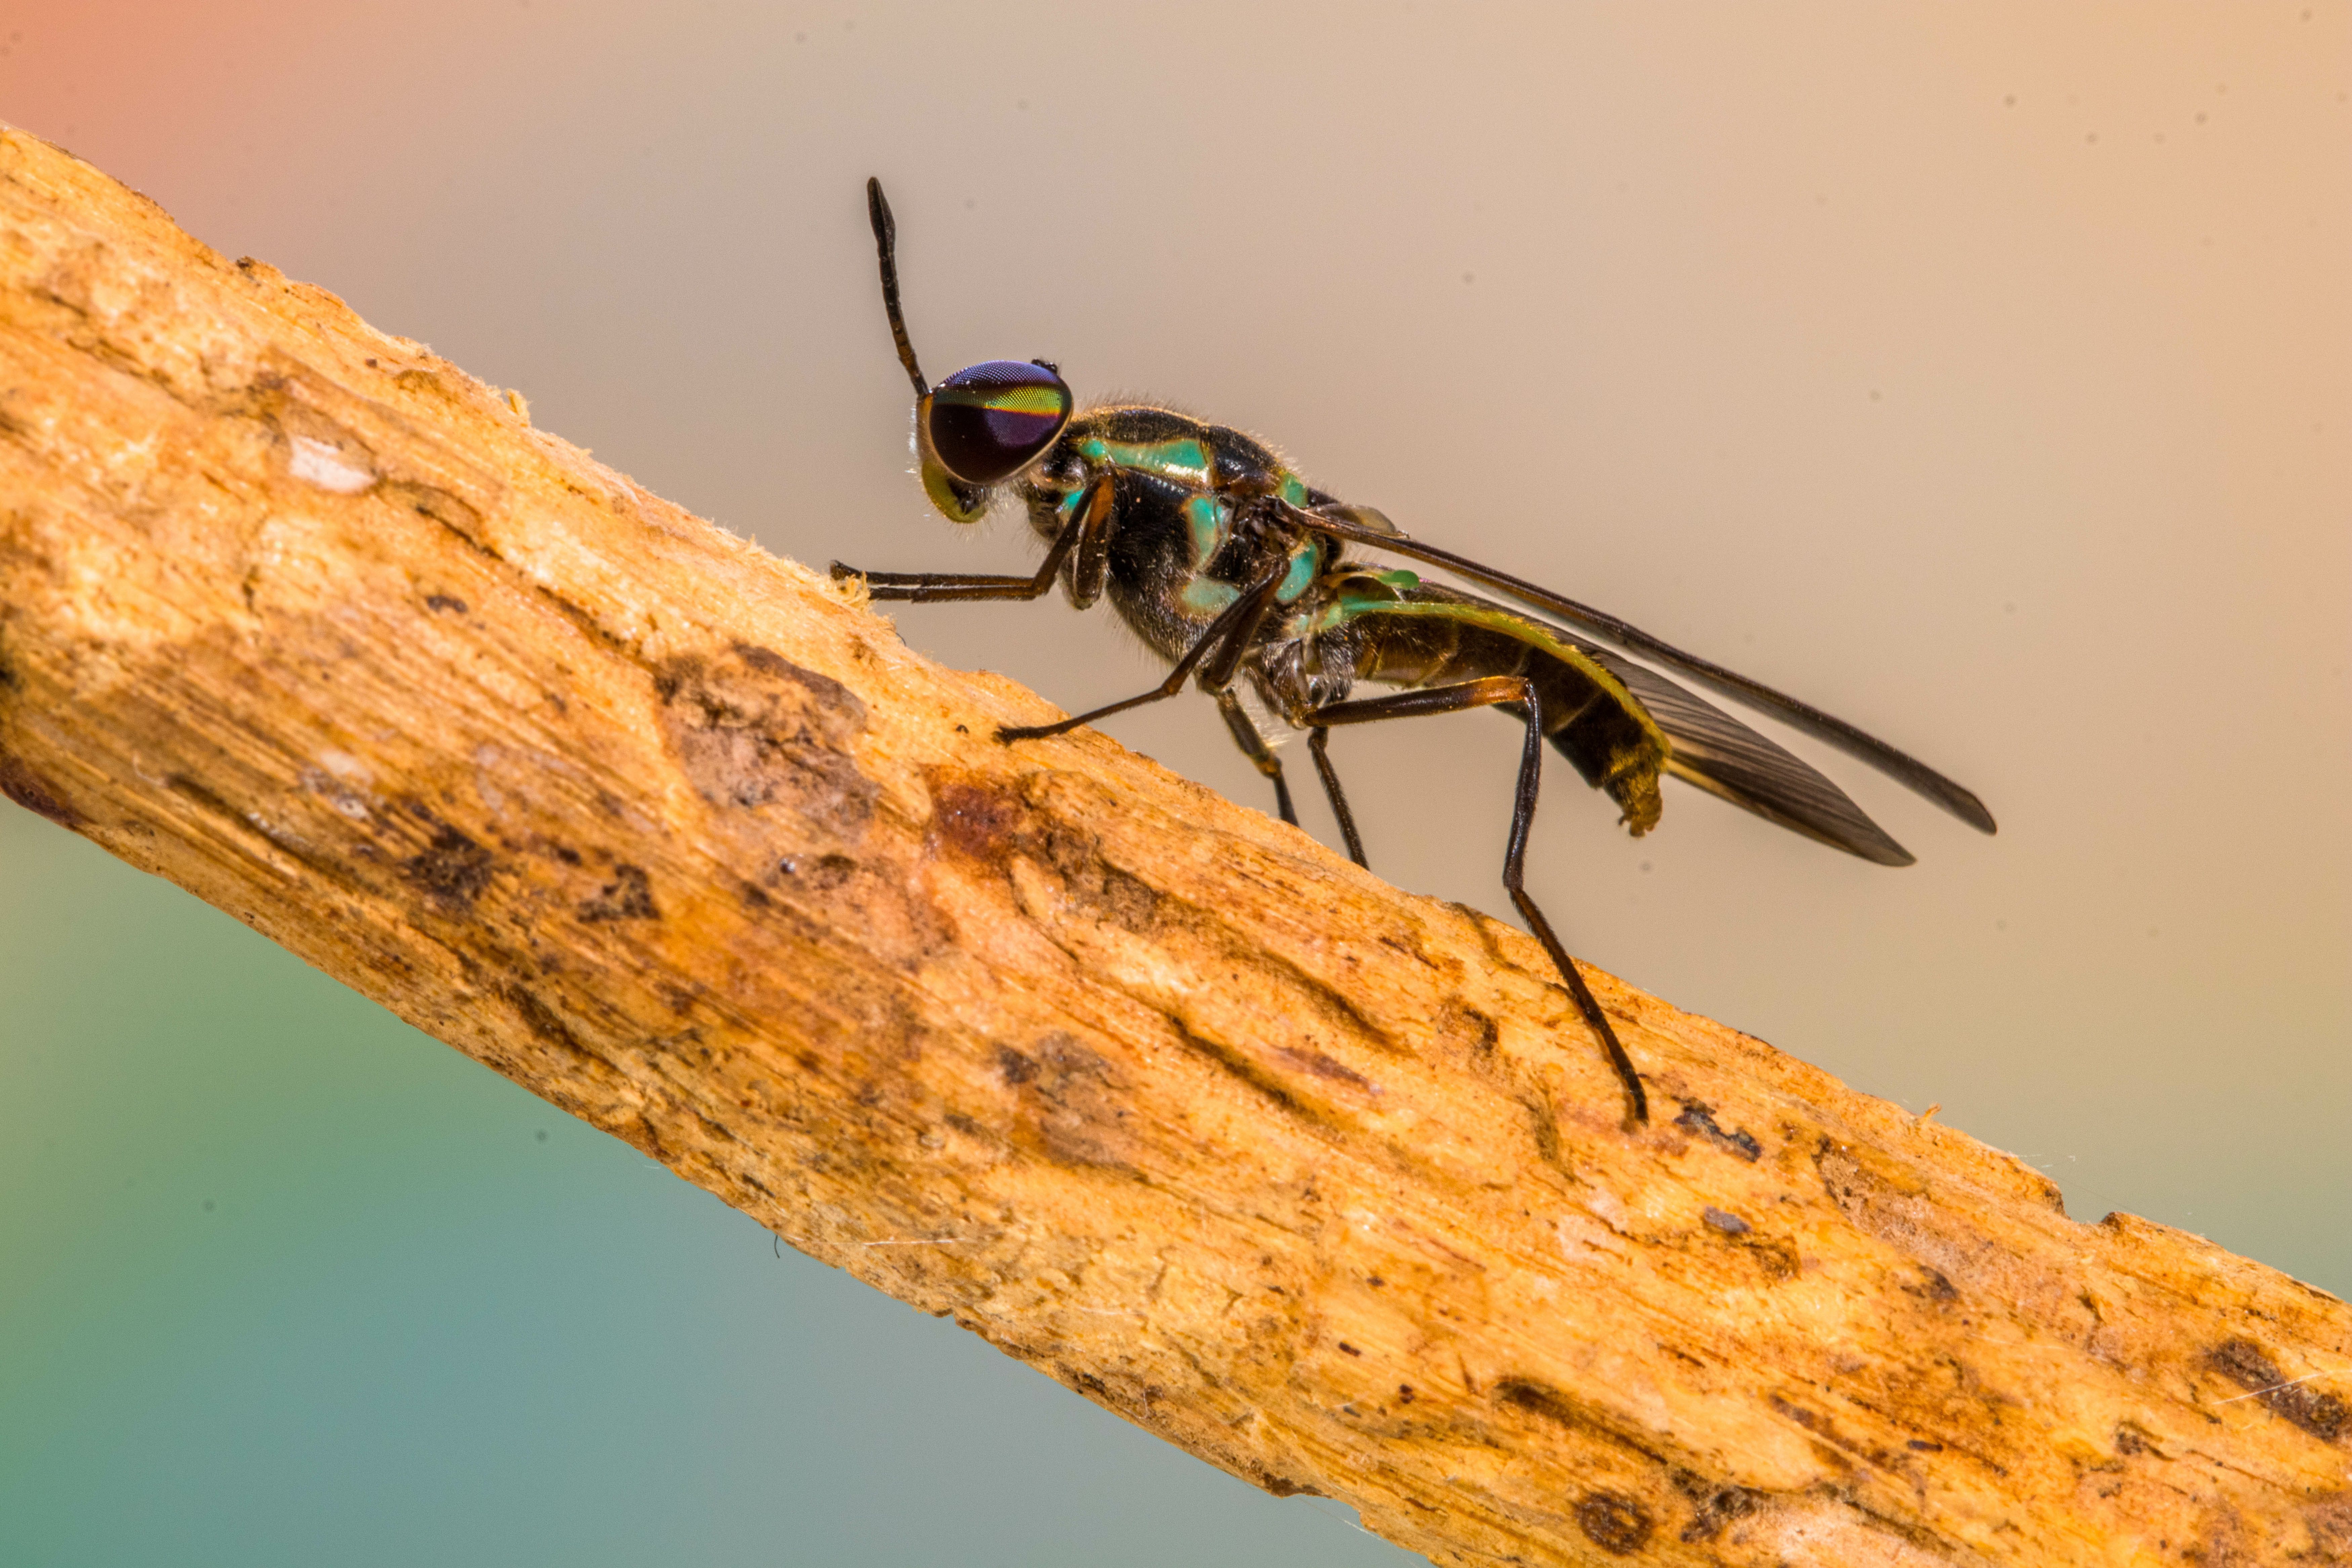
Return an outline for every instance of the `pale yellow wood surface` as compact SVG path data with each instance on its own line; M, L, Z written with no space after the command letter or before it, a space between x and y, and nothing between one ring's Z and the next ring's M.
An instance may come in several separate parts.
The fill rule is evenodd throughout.
M2335 1562L2352 1554L2345 1304L2192 1237L2126 1216L2074 1224L2036 1173L1727 1029L1595 975L1658 1111L1648 1130L1621 1131L1619 1089L1532 942L1492 919L1391 889L1294 831L1170 774L1097 734L1005 749L991 730L1053 711L1005 680L935 668L832 584L649 496L419 345L373 331L328 293L210 253L147 202L37 140L0 138L0 784L13 798L231 911L304 958L878 1288L957 1321L1131 1420L1265 1487L1343 1498L1379 1532L1443 1563L1850 1564Z

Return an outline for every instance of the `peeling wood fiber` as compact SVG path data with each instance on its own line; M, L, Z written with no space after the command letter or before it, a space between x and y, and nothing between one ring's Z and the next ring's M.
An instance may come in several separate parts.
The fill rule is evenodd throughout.
M2345 1304L2187 1235L2124 1215L2077 1225L2038 1173L1725 1028L1593 976L1661 1113L1629 1136L1609 1070L1531 941L1475 911L1398 893L1284 826L1160 770L1096 733L1006 749L991 732L1056 715L1009 681L931 666L847 594L647 494L417 343L375 331L330 294L193 242L152 204L51 146L0 135L0 791L211 901L422 1027L673 1168L818 1258L971 1330L1127 1418L1268 1489L1342 1498L1379 1533L1444 1563L2014 1564L2340 1563L2352 1552Z

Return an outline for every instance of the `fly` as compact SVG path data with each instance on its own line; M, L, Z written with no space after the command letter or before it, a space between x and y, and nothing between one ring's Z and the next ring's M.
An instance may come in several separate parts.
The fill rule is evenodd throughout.
M1634 837L1657 824L1662 776L1678 777L1788 828L1883 866L1910 865L1914 858L1813 767L1674 681L1525 611L1349 556L1353 545L1443 568L1789 722L1862 760L1987 834L1995 821L1973 793L1851 724L1550 590L1405 535L1381 514L1310 487L1252 436L1153 405L1126 403L1079 410L1056 365L1045 360L982 362L930 385L920 372L903 318L895 259L895 224L877 179L866 189L889 327L915 394L915 447L926 495L952 521L977 522L1006 489L1019 498L1047 551L1034 575L865 573L835 562L834 577L865 576L877 601L1034 600L1058 582L1077 609L1104 598L1173 668L1151 690L1052 724L999 730L1005 743L1049 737L1181 692L1189 679L1214 698L1235 742L1273 787L1282 820L1298 824L1282 763L1235 692L1245 680L1269 711L1308 735L1307 750L1353 861L1368 862L1328 747L1333 728L1494 707L1523 722L1525 738L1502 881L1623 1084L1632 1123L1648 1120L1644 1087L1603 1011L1522 879L1547 742L1617 805ZM1402 689L1364 699L1350 695L1360 681Z

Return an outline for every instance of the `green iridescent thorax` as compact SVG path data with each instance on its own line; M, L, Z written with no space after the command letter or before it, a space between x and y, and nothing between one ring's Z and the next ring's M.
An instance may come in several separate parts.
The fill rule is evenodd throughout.
M1232 472L1220 483L1217 442L1220 434L1251 452L1264 451L1255 441L1209 426L1200 434L1146 440L1121 439L1103 432L1074 433L1077 453L1090 467L1118 468L1149 474L1179 484L1205 489L1233 488ZM1303 480L1286 468L1276 468L1262 475L1251 472L1248 493L1274 493L1294 505L1305 506L1308 490ZM1099 422L1114 425L1122 410L1112 410Z
M1089 465L1100 468L1120 468L1150 474L1184 485L1206 488L1210 481L1210 462L1203 441L1194 437L1139 443L1109 440L1099 437L1080 437L1076 445L1080 455Z

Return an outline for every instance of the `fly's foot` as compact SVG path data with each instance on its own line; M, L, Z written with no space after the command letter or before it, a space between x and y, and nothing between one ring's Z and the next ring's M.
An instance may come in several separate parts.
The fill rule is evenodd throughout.
M837 582L868 574L836 560L830 563L829 570L831 578Z

